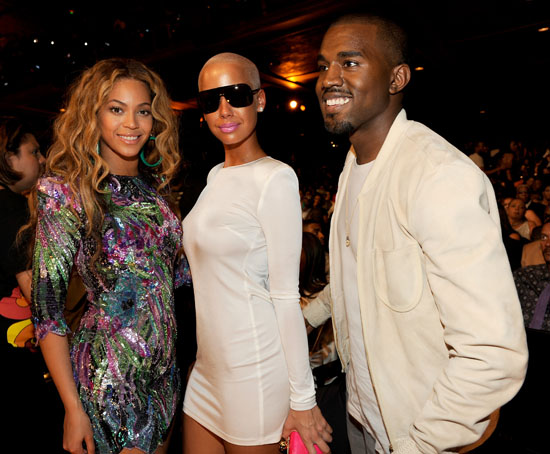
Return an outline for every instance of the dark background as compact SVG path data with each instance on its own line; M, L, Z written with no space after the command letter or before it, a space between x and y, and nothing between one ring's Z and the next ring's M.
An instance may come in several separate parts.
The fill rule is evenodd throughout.
M487 139L490 148L504 147L510 139L520 139L529 146L548 147L550 50L550 31L538 31L550 25L550 0L443 0L435 2L404 0L369 1L289 0L102 1L40 1L0 0L0 116L18 115L31 119L43 133L41 143L44 149L49 143L49 125L64 104L63 95L68 85L79 72L102 58L117 56L138 58L160 73L166 82L180 117L183 155L189 162L207 165L223 160L222 150L201 124L195 101L198 71L208 58L221 51L233 51L249 57L258 65L267 94L268 104L259 124L259 137L267 153L307 168L314 162L339 168L348 145L345 139L332 137L325 133L313 89L316 76L316 54L326 26L339 14L364 7L390 12L410 30L412 46L412 68L423 66L423 71L415 70L404 101L410 118L422 121L463 150L471 140ZM291 110L287 104L295 98L306 110Z

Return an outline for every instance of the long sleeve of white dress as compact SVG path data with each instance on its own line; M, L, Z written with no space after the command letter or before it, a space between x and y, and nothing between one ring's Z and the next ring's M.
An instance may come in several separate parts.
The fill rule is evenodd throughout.
M259 201L258 216L266 238L269 274L270 295L274 305L289 376L291 397L290 407L295 410L308 410L315 406L315 391L311 371L308 360L309 354L304 320L299 302L299 271L302 235L302 222L297 177L290 168L285 168L273 174L265 186Z
M297 177L288 164L266 157L243 165L226 167L218 165L210 172L207 184L193 208L183 221L185 250L193 277L197 323L197 358L186 389L184 411L190 417L225 440L238 445L258 445L278 442L289 409L306 410L315 406L315 390L309 362L305 325L299 304L298 280L301 249L302 225Z

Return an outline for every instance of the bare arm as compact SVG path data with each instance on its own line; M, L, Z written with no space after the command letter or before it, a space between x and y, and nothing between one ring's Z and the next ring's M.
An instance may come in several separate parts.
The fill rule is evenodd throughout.
M26 270L19 273L15 276L21 291L26 300L30 302L31 300L31 292L32 270Z
M78 394L73 375L68 346L67 337L50 333L40 341L41 350L64 406L65 410L63 448L73 454L85 454L83 443L85 443L88 454L95 454L95 448L91 424L88 416L84 410Z

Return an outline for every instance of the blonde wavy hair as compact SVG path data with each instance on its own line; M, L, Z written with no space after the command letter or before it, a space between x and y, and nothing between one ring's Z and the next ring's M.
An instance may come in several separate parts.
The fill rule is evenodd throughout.
M149 89L152 100L153 127L151 134L157 138L150 141L146 147L146 160L153 163L161 159L160 165L150 168L139 162L139 174L150 176L149 181L162 196L169 196L169 183L176 173L179 163L177 123L165 85L159 76L139 61L128 59L114 58L100 61L82 73L69 89L65 111L58 116L54 124L54 141L48 152L45 174L60 176L74 194L78 194L87 220L86 234L96 240L97 246L101 245L99 236L105 213L104 198L106 191L104 181L109 175L108 165L97 151L97 147L100 136L98 124L98 112L106 102L115 83L124 79L131 79L143 82ZM36 227L36 197L31 204L31 218L29 227Z

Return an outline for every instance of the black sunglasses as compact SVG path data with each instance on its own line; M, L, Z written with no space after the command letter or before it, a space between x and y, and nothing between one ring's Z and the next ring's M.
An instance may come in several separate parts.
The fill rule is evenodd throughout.
M242 83L238 84L230 85L208 90L201 91L198 95L198 102L204 114L209 114L218 110L221 96L233 107L239 108L249 106L252 104L254 94L258 92L260 88L254 90L247 84Z

